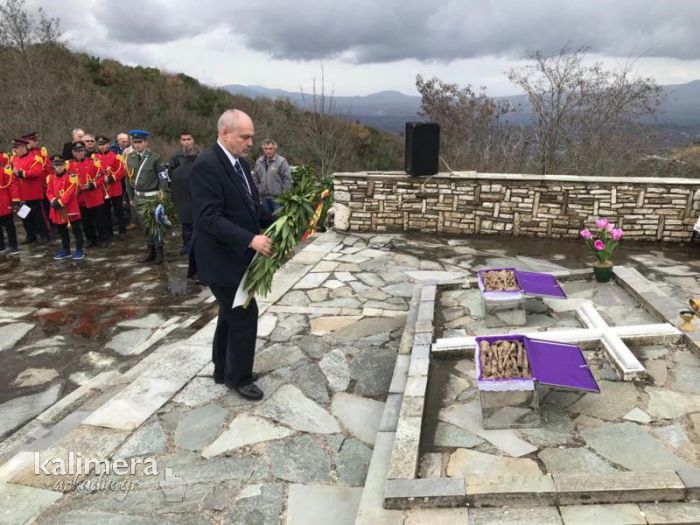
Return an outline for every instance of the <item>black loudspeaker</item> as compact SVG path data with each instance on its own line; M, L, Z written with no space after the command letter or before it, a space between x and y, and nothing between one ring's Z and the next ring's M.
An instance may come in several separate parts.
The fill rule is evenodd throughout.
M414 176L427 175L433 175L438 172L439 146L439 139L440 131L439 124L435 123L417 122L407 122L405 130L405 171L409 174Z

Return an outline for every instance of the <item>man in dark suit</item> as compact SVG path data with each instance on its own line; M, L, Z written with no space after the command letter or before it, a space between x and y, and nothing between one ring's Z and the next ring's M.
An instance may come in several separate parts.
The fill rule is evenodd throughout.
M253 145L254 127L251 117L239 110L228 110L222 114L217 123L218 135L217 143L202 152L193 166L190 181L194 230L190 255L190 276L197 274L198 280L209 285L219 304L219 315L213 343L214 381L225 384L247 399L260 400L264 394L254 383L253 367L257 330L258 309L254 298L247 308L232 306L236 291L248 266L256 252L267 257L272 254L272 240L261 233L261 227L268 227L275 220L261 205L259 195L250 174L250 169L245 159Z

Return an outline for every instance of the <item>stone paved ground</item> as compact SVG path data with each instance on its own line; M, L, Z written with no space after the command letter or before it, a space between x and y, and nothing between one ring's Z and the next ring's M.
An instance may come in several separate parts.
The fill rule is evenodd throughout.
M95 378L0 444L0 523L121 523L353 524L364 486L381 489L382 475L366 479L373 448L388 458L391 444L375 442L406 316L416 280L467 275L480 267L511 266L540 270L583 267L587 259L579 243L496 239L454 240L383 235L350 235L328 232L303 249L277 278L271 296L262 303L256 369L262 376L258 383L267 394L262 402L248 402L212 382L209 361L213 322L185 341L160 346L133 369ZM68 451L82 451L86 457L135 458L154 457L162 476L148 476L144 470L134 477L141 485L124 500L114 493L54 492L57 477L33 474L33 450L45 451L42 457L64 457ZM393 511L382 514L373 523L423 524L456 523L559 523L585 523L586 513L601 509L569 508L565 516L554 509L533 507L526 516L503 509ZM631 264L671 292L700 293L700 263L679 248L622 245L617 261ZM694 511L683 507L646 506L646 517ZM142 314L156 313L163 315L163 307ZM166 286L164 280L154 280L157 286Z
M41 247L22 247L20 257L0 256L0 361L0 438L102 371L131 367L156 346L190 337L197 329L200 317L208 322L214 311L206 313L211 306L209 290L186 280L186 258L177 255L179 237L170 239L167 256L168 263L160 267L135 263L143 249L141 233L128 232L126 240L113 242L109 248L88 250L88 257L82 261L53 261L51 257L57 250L55 243Z
M587 362L601 389L601 394L560 391L539 387L542 426L502 431L500 438L505 435L526 444L525 457L514 458L499 448L499 443L491 443L469 431L481 426L480 401L475 379L474 359L442 359L432 363L436 373L431 379L427 403L436 410L426 410L426 425L430 430L424 435L421 477L463 477L481 474L495 477L517 473L537 477L542 474L586 472L591 475L625 471L696 469L700 466L700 418L700 360L683 345L654 344L633 348L648 373L636 381L622 382L599 350L586 351ZM592 299L602 314L610 316L615 324L640 324L647 321L635 314L632 304L621 310L626 293L613 285L597 286L589 282L586 288L576 286L576 281L563 283L572 304L581 295ZM451 304L456 295L464 295L466 291L451 291L442 293L441 302ZM617 295L620 306L613 306L608 300ZM508 411L511 416L522 412Z

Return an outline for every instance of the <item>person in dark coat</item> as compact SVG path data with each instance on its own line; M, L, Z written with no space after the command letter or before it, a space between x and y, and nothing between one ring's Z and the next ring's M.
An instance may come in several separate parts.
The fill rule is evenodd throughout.
M72 130L72 139L70 142L64 143L62 150L62 157L67 160L73 160L72 149L73 145L78 142L83 140L85 134L83 130L79 128L75 128L77 129Z
M198 156L198 151L193 151L179 157L179 163L171 173L171 193L178 215L181 226L182 234L182 246L180 254L189 253L189 249L192 233L192 207L190 189L190 176L194 163Z
M213 342L214 382L225 384L247 399L256 400L262 399L263 393L254 383L253 367L257 332L258 308L254 297L247 307L232 307L236 292L246 270L256 253L269 258L272 254L272 240L261 233L261 229L271 225L275 218L263 208L248 165L245 159L253 145L254 126L250 117L240 110L226 110L217 122L218 136L217 143L203 151L194 164L190 179L193 219L193 233L188 276L197 275L198 279L210 287L219 304L218 320Z

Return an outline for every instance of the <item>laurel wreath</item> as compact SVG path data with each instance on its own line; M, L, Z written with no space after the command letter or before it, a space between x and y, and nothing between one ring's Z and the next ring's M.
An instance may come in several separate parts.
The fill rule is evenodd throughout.
M167 191L159 191L157 196L146 198L138 198L136 206L141 223L145 231L151 236L157 236L162 239L166 231L170 231L178 225L178 217L176 209L172 200ZM161 224L156 220L155 211L159 204L163 205L165 213L171 222L171 225L165 225Z
M272 240L273 255L269 257L255 256L249 267L245 285L245 289L248 294L248 299L244 305L246 308L256 294L263 296L267 295L271 290L274 273L290 259L296 246L307 231L313 231L320 217L318 207L322 205L326 206L328 193L323 182L318 180L311 169L306 167L296 169L293 188L279 196L276 201L282 206L276 213L279 218L263 233Z

